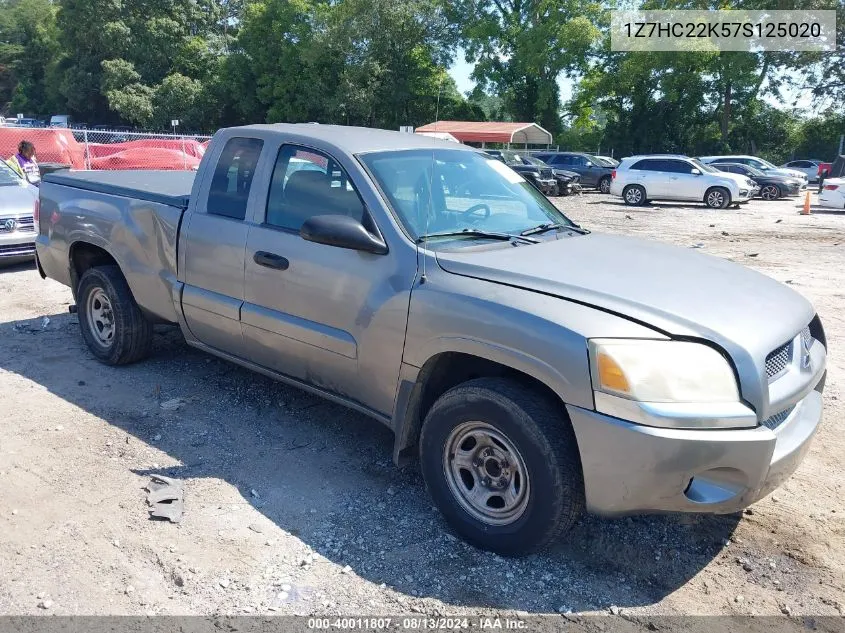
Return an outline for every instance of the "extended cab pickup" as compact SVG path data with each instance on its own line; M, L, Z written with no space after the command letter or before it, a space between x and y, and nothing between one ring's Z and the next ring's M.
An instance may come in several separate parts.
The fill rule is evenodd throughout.
M504 164L474 149L422 136L356 128L302 124L252 126L218 131L197 173L85 172L47 175L41 187L37 257L42 274L70 286L77 303L82 336L94 355L109 365L138 361L150 352L154 323L178 324L191 345L362 411L395 431L394 459L399 463L417 452L428 490L450 525L469 542L505 554L521 554L543 547L571 526L583 509L606 516L649 511L735 512L769 493L798 467L821 420L827 349L823 327L810 304L791 289L767 277L721 259L663 244L589 232L569 220L532 186Z

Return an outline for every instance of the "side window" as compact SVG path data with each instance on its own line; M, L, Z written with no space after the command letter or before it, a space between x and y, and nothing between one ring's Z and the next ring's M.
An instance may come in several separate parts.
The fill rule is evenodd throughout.
M207 213L244 221L252 181L264 141L259 139L235 137L230 139L226 144L216 166L210 187L207 205Z
M691 174L692 172L693 166L688 163L684 161L674 160L665 161L668 165L669 171L674 173L685 174Z
M671 165L671 161L661 160L651 160L650 171L667 172L672 171Z
M346 215L363 222L364 214L364 205L345 171L334 159L318 151L284 144L280 149L273 172L267 203L265 224L275 227L298 232L305 221L316 215Z
M630 167L631 170L652 171L656 171L653 164L657 161L649 160L641 160L636 163Z
M580 156L570 156L571 161L570 164L575 167L586 167L588 161L584 157Z

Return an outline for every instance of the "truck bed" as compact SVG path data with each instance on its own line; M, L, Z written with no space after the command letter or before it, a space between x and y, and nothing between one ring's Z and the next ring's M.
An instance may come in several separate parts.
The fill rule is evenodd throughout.
M72 261L77 248L105 251L120 267L137 302L146 316L155 322L177 323L178 313L174 301L174 288L177 282L177 253L179 228L182 216L187 210L195 174L190 172L147 171L81 171L47 174L43 180L39 192L41 211L40 233L36 239L39 261L45 274L69 286L73 286L68 263Z
M187 208L195 175L194 171L163 171L141 170L109 171L90 170L92 171L63 171L45 175L44 181L89 191L137 199L175 207L182 209Z

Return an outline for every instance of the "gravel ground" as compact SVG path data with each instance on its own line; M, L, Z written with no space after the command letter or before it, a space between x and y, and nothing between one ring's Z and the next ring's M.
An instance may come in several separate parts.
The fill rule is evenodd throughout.
M692 247L742 263L789 284L814 301L826 327L831 349L824 424L805 463L785 486L741 515L636 517L612 520L585 517L565 540L545 554L513 561L473 549L452 537L427 498L416 464L399 471L391 463L392 435L374 421L186 347L178 331L162 330L151 359L125 368L108 368L95 361L82 343L76 318L67 312L71 291L51 281L42 281L30 265L0 271L0 578L0 614L431 614L601 612L640 614L792 614L841 615L845 610L845 518L843 461L845 357L840 354L845 326L845 213L798 214L798 201L754 202L739 210L709 211L700 206L662 204L633 210L595 192L556 201L575 220L594 230L635 235ZM155 472L185 481L185 517L180 525L148 520L143 487Z

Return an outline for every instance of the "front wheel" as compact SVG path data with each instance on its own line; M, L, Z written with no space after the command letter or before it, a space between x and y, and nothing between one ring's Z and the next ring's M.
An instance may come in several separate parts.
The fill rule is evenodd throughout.
M628 185L623 191L623 198L626 204L632 206L643 206L646 202L646 193L644 188L639 185Z
M546 547L574 524L584 507L584 488L579 455L573 431L567 419L561 414L562 406L544 394L502 378L482 378L467 382L448 391L435 402L425 419L420 438L421 469L429 493L451 527L471 545L507 556L524 555Z
M760 197L765 200L776 200L780 198L782 194L779 188L775 185L766 185L761 189L760 193Z
M607 176L601 179L598 184L598 188L601 193L606 194L610 193L611 185L611 177Z
M147 356L151 350L153 334L152 325L142 314L120 269L116 266L103 266L89 269L81 276L77 291L78 313L82 336L93 355L102 362L109 365L130 364Z
M704 201L709 208L720 209L725 209L731 204L731 197L729 191L722 187L713 187L706 192Z

